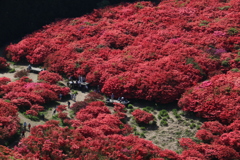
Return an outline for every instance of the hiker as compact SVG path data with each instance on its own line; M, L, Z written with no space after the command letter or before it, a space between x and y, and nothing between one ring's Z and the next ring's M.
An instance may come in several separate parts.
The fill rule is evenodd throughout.
M23 125L24 129L25 130L26 130L27 124L25 121Z
M60 92L59 96L60 102L62 100L62 96L63 96Z
M73 101L76 101L76 94L73 94Z
M70 93L71 99L72 101L73 99L73 93Z
M97 87L97 92L100 93L100 88L98 84Z
M31 126L30 122L28 125L29 132L30 132Z
M26 70L30 72L31 68L32 68L30 64L29 64L27 68L28 69Z
M54 109L53 114L57 113L56 112L56 109Z
M112 93L111 98L112 102L114 99L114 94Z
M81 75L79 78L80 83L84 82L83 81L83 77Z
M107 104L108 103L110 102L110 98L108 97L106 100Z
M22 137L25 137L25 130L23 128L22 133Z
M124 97L121 97L120 101L121 102L119 103L124 102Z
M69 100L68 102L68 108L70 108L70 104L71 104Z

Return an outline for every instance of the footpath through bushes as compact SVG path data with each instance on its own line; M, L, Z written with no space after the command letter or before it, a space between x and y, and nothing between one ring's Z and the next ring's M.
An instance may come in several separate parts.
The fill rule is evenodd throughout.
M112 114L102 101L92 102L90 97L88 103L83 102L76 104L73 108L76 115L74 120L70 120L61 112L60 116L66 127L59 126L59 122L53 120L32 128L30 137L24 139L12 150L0 146L0 157L31 159L66 159L70 160L77 159L142 159L161 160L165 159L178 160L234 160L240 159L239 149L240 139L239 135L240 129L239 124L240 110L239 79L240 55L239 0L208 0L174 1L164 0L156 6L149 2L138 2L130 4L122 4L117 6L96 10L91 14L72 19L66 19L44 26L43 29L27 36L17 44L12 44L7 47L7 57L14 61L25 59L32 64L43 64L47 70L39 78L47 82L39 83L32 83L30 79L24 77L14 82L10 82L5 77L0 80L0 93L5 101L0 101L3 106L10 106L12 113L7 112L0 116L0 126L13 126L17 128L16 106L28 108L35 111L41 109L41 105L47 101L56 100L59 93L68 94L70 88L63 88L52 83L62 78L47 71L51 71L73 77L84 76L94 86L100 85L101 92L109 96L113 93L117 97L141 99L163 103L167 103L179 100L178 104L183 110L197 113L198 115L211 120L204 123L195 136L202 142L198 143L189 138L183 138L178 141L183 148L183 152L178 154L170 150L163 150L156 146L150 141L145 140L133 135L131 127L122 122L125 116L124 105L114 104L116 113ZM148 123L153 119L152 115L136 110L133 114L138 121ZM0 131L11 135L13 131L2 127ZM141 119L143 113L145 120ZM0 61L5 65L5 60ZM61 106L62 110L67 106ZM5 117L8 121L3 121Z

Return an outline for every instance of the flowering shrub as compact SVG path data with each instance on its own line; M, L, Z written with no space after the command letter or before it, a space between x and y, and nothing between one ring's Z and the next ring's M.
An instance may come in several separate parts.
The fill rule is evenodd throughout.
M68 94L70 90L68 87L61 87L57 85L53 84L52 85L48 83L39 83L31 82L31 80L26 77L21 78L21 79L14 82L11 82L5 85L0 85L1 93L3 94L3 98L9 100L14 104L24 111L27 109L31 108L31 112L30 110L29 113L35 114L39 111L43 109L40 105L41 105L47 102L58 100L58 96L61 92L64 96ZM33 109L35 112L32 111Z
M2 57L0 57L0 69L4 69L8 67L10 65L8 64L6 59Z
M239 150L239 101L239 89L240 85L238 72L228 72L234 68L239 68L239 47L240 43L238 26L239 8L239 0L224 1L210 0L172 1L164 0L155 7L151 2L140 2L99 9L88 15L72 19L65 19L46 26L41 30L29 35L18 43L9 45L7 49L9 57L14 61L19 61L24 57L32 64L43 64L48 70L77 78L80 75L86 76L87 81L94 85L102 86L101 92L109 96L113 93L117 97L123 96L127 98L143 99L163 103L168 103L179 99L179 105L183 110L196 112L200 116L216 121L210 122L205 122L195 136L204 142L199 144L188 138L181 139L180 144L184 149L181 155L169 150L162 150L150 142L130 134L132 129L120 121L125 115L123 106L119 104L114 104L116 114L112 115L103 102L92 102L103 98L93 92L84 101L74 104L72 107L77 114L74 120L67 119L67 115L60 108L59 118L73 127L59 127L59 122L53 120L32 128L30 136L22 139L14 151L19 153L26 159L137 159L184 159L188 160L217 159L221 160L230 159L240 159ZM59 94L68 95L69 89L46 83L32 83L29 78L24 77L19 80L0 85L0 90L4 99L9 99L13 105L29 107L42 104L48 101L56 100ZM154 119L153 115L139 109L132 112L137 122L147 124ZM39 107L34 107L27 112L32 113ZM49 76L50 82L56 77Z
M103 9L99 9L88 15L72 19L66 19L44 26L42 30L36 32L28 36L18 43L7 46L8 55L14 61L19 61L22 57L26 57L29 62L33 64L38 64L43 63L48 70L60 73L64 73L68 76L72 75L76 77L83 74L91 84L101 86L103 94L110 95L123 96L127 98L133 98L151 100L163 103L167 103L177 100L184 91L202 80L217 74L220 70L224 73L233 68L239 68L239 57L237 54L240 43L237 19L238 15L238 0L227 1L223 3L215 0L206 1L171 1L165 0L156 6L149 2L145 2L120 5ZM225 10L224 6L231 6ZM227 64L223 67L221 64Z
M23 158L22 155L17 152L14 152L13 150L1 145L0 146L0 159L22 159Z
M14 78L21 78L27 76L29 75L27 74L29 74L27 70L23 69L23 70L18 71L14 74Z
M75 102L71 107L71 109L75 112L73 113L77 113L80 109L82 109L86 107L88 103L84 101L77 101L79 102Z
M208 81L203 82L185 92L181 98L178 103L181 108L186 111L192 111L205 118L212 120L218 120L221 122L228 124L239 118L240 106L239 102L239 98L240 94L239 93L240 85L239 81L240 73L236 72L228 72L227 74L223 74L214 76Z
M136 110L132 112L132 114L138 123L142 123L149 124L150 121L154 120L154 116L152 114L142 110L138 109L136 109Z
M5 85L9 82L11 82L11 79L7 77L0 77L0 86L3 85Z
M27 115L38 116L38 112L35 110L29 109L31 110L27 110L26 113Z
M64 105L58 105L56 109L57 112L62 112L67 109L65 108L68 106Z
M19 120L17 111L17 107L13 105L10 103L6 102L1 99L0 100L0 141L5 140L10 137L17 133L18 130L20 126L19 124Z
M88 103L95 101L102 100L104 99L104 96L98 93L94 92L89 92L91 93L88 93L85 97L84 101Z
M92 111L89 109L99 108L96 110L104 109L105 107L103 102L93 102L87 107L88 111L81 109L76 117L80 120L72 120L72 125L75 128L63 127L59 127L59 122L54 120L48 121L43 125L39 125L32 128L30 136L22 139L18 146L15 146L14 151L20 153L25 159L35 157L39 159L47 159L51 157L55 159L67 159L72 156L76 159L83 156L86 159L97 159L101 157L116 159L149 159L158 157L171 158L175 159L179 157L174 151L163 151L158 147L152 144L152 142L145 140L131 134L125 134L128 132L132 132L128 125L123 124L116 115L111 115L109 111L98 112ZM82 121L80 114L88 114L86 113L93 115L89 118ZM61 116L59 117L66 118L66 116Z
M53 73L48 71L41 71L39 74L38 79L40 80L44 80L45 82L49 82L51 84L55 84L59 81L63 80L62 76L57 73Z

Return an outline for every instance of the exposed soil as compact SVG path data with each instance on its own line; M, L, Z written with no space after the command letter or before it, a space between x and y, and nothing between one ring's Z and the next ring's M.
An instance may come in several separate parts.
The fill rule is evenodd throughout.
M182 137L186 137L193 138L196 132L201 125L203 120L199 119L194 116L189 114L182 111L178 108L177 103L175 103L164 105L155 104L152 102L138 100L130 102L133 106L133 109L127 109L127 116L128 122L131 126L135 128L133 132L141 137L151 141L156 145L163 149L169 149L174 151L181 152L181 148L178 144L178 139ZM130 112L138 108L142 109L148 106L155 109L153 111L149 111L156 117L156 124L150 125L140 125L136 123L133 117ZM53 111L55 107L54 105L52 106L48 106L49 109L45 111L45 120L33 121L27 118L21 113L19 113L19 116L21 124L25 122L30 123L32 127L43 124L48 120L51 120L53 117ZM159 111L163 109L168 111L169 118L167 120L167 125L165 126L160 124L161 120L158 117ZM27 67L27 64L15 65L11 64L11 68L15 68L16 71L28 68ZM75 101L82 101L87 94L80 91L79 90ZM14 73L1 73L0 77L9 77L13 81L17 80L14 77ZM68 97L64 97L62 101L57 101L56 104L60 104L67 105L68 99L73 105L74 101L69 99ZM39 81L37 80L38 74L36 73L29 73L28 77L32 79L35 82ZM181 118L177 118L173 113L173 109L178 109L177 113ZM66 111L70 117L71 109L67 109ZM108 106L111 112L113 113L113 106ZM27 131L25 137L29 136L31 132ZM66 85L66 81L61 82Z

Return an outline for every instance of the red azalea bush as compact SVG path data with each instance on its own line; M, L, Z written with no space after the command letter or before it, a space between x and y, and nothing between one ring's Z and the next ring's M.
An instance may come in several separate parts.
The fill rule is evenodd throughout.
M27 115L38 116L38 112L35 110L29 109L31 110L27 110L26 113Z
M55 84L59 81L63 80L62 76L57 73L55 73L47 71L41 71L39 74L38 79L40 80L44 80L45 82L49 82L51 84Z
M239 152L235 150L230 147L224 145L214 144L197 144L197 143L192 141L192 139L188 138L181 138L180 143L181 146L186 149L180 156L183 159L191 158L200 159L204 159L208 160L213 159L226 160L239 159L240 157ZM195 153L195 155L192 154ZM192 153L189 153L190 152Z
M2 57L0 57L0 69L4 69L10 66L8 65L10 64L8 64L6 59Z
M240 108L240 95L239 91L240 87L240 72L229 72L226 74L216 75L209 80L201 83L185 92L181 98L178 103L181 108L186 111L192 111L205 118L212 120L218 120L224 123L230 123L239 118Z
M31 129L31 134L28 138L23 138L19 144L15 146L14 151L20 153L26 160L33 157L39 159L76 159L83 158L87 160L104 158L105 159L134 159L138 160L156 158L167 158L176 159L180 157L173 151L162 150L151 142L130 134L131 130L129 130L128 126L122 123L119 118L105 111L100 113L93 111L92 113L89 108L88 113L92 115L91 117L82 121L82 119L78 120L73 120L71 123L74 128L64 127L59 127L59 122L54 120L48 121L43 125L39 125ZM104 108L104 104L101 102L93 102L89 104L92 108ZM81 114L86 114L86 111L80 110L78 113L77 118Z
M116 112L115 115L119 117L120 120L124 119L125 117L126 119L126 114L125 114L127 110L125 110L125 105L124 105L120 103L114 103L114 111Z
M184 160L188 157L194 157L207 159L211 159L215 158L224 160L227 159L239 159L240 157L239 151L240 147L240 138L239 134L240 128L236 126L239 126L239 120L236 120L227 126L223 125L216 121L204 122L200 130L196 133L196 137L203 141L204 143L197 144L190 139L188 138L183 138L180 140L180 144L185 150L181 155ZM197 152L195 156L188 152L192 150L192 153Z
M89 92L85 97L84 101L88 103L95 101L103 100L104 98L104 96L96 92Z
M88 103L84 101L79 101L75 102L70 108L75 112L73 113L77 113L80 109L82 109L86 107Z
M13 150L1 145L0 146L0 159L4 160L7 159L5 160L10 159L20 159L18 160L23 159L22 155L17 152L13 151Z
M131 113L134 117L136 119L137 123L142 123L149 124L150 121L154 120L154 116L152 114L142 110L138 109L137 109Z
M5 85L0 85L1 93L3 94L3 98L9 100L14 104L20 108L25 109L25 110L30 108L31 106L34 107L34 105L41 105L47 102L54 101L58 100L58 96L60 93L64 95L67 95L70 91L71 90L67 87L61 87L57 85L46 83L36 83L25 77L21 78L21 79L14 82L11 82ZM33 110L37 110L35 109L30 109Z
M100 114L102 113L109 114L110 114L110 110L106 107L104 103L100 101L96 101L98 102L92 102L88 104L86 108L82 109L76 114L76 118L79 120L84 122L85 121L90 119L95 118Z
M9 82L11 82L11 79L7 77L0 77L0 86L3 85L5 85Z
M19 124L20 122L18 117L17 108L17 107L8 102L3 101L5 100L0 99L0 141L5 140L10 137L17 133L18 130L20 126Z
M223 125L217 121L214 121L204 122L202 126L201 125L201 130L198 130L196 134L196 137L204 141L202 142L208 143L213 145L217 144L226 146L238 152L240 148L240 138L239 134L240 130L239 120L236 120L227 126Z
M67 106L65 105L58 105L56 109L57 112L64 112L62 111L66 110Z
M164 0L156 6L149 2L142 2L130 4L120 5L103 9L99 9L88 15L72 19L66 19L44 26L43 29L25 37L23 40L16 44L12 44L7 47L8 55L14 61L19 61L22 57L26 57L29 62L33 64L38 64L43 63L48 70L75 76L84 75L92 85L100 85L102 87L102 92L108 95L112 93L129 98L134 98L151 100L163 103L171 102L179 98L185 89L192 86L201 80L219 73L221 69L224 72L230 69L239 67L239 57L237 54L239 47L239 31L237 17L239 17L238 6L238 1L234 0L223 2L212 0L206 1L202 0L198 1L172 1Z

